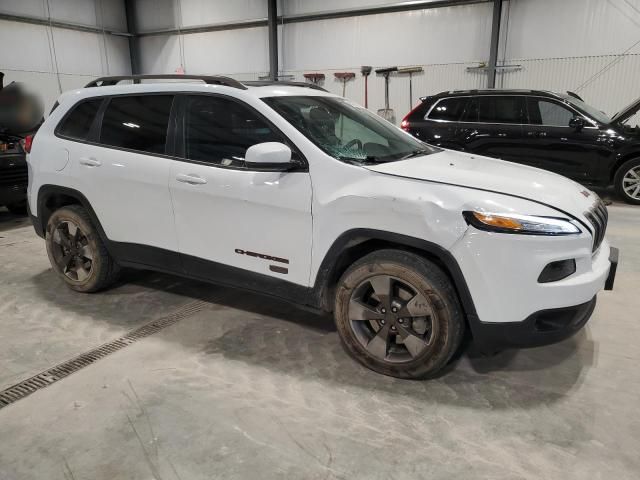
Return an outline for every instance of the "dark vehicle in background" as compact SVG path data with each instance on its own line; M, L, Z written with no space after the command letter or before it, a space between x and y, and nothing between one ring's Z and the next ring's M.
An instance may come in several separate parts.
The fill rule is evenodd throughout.
M611 118L597 109L586 104L575 94L562 94L533 90L469 90L445 92L421 98L422 102L405 117L401 124L401 128L428 143L446 148L479 154L549 170L571 178L583 184L606 186L613 184L620 195L627 203L640 204L640 127L629 125L640 107L640 101L635 102Z
M22 138L0 133L0 206L5 206L14 214L26 214L26 198L28 179L28 173L26 160L24 150L22 146Z
M29 150L33 135L43 120L42 115L42 105L39 99L27 91L20 83L12 82L4 87L4 74L0 71L0 207L5 206L14 214L27 214L26 198L28 181L28 169L26 159L25 150Z

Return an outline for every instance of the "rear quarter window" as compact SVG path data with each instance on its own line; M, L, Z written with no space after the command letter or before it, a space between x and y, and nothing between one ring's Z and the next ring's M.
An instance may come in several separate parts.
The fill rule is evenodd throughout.
M79 140L87 140L93 123L99 108L102 103L103 98L83 101L73 107L69 114L64 117L57 130L58 135L69 138Z

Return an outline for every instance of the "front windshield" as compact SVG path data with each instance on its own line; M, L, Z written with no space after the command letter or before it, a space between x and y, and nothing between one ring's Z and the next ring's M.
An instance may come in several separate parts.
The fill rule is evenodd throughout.
M583 101L569 95L562 95L563 98L576 107L581 110L593 119L600 123L604 124L608 124L612 122L612 121L606 114L599 110L587 104Z
M404 159L414 156L430 154L440 150L416 139L365 109L354 105L342 98L319 96L279 96L262 99L266 103L283 117L311 141L328 154L342 161L358 164L380 163Z

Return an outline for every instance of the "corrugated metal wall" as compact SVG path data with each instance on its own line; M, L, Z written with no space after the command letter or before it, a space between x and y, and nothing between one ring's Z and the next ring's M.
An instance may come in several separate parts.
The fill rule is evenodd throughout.
M507 88L532 88L559 91L575 91L587 102L609 114L613 114L640 96L640 37L640 0L509 0L504 3L500 51L502 64L518 64L523 67L519 70L508 70L497 74L496 86Z
M124 74L130 73L129 47L127 38L50 27L18 22L0 20L0 71L5 72L5 84L14 81L22 82L41 95L47 113L61 92L82 86L97 76ZM123 0L48 0L52 20L56 20L109 28L126 31L126 20ZM47 2L42 0L26 0L18 1L0 0L0 12L48 19Z
M576 92L588 103L609 114L614 114L634 99L640 97L640 54L618 56L610 55L606 56L540 59L519 59L509 60L510 64L522 64L522 70L508 70L498 74L496 82L498 87L509 88L528 88L543 89L563 92L569 90Z

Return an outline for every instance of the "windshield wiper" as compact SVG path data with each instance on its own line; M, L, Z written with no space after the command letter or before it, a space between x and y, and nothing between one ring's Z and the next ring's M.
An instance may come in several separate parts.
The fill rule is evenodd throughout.
M346 161L347 162L360 164L367 163L376 163L379 161L378 157L372 156L369 155L363 158L361 157L356 157L342 156L340 155L336 157L336 158L342 161Z
M420 150L415 150L406 155L399 158L398 160L402 160L411 158L422 155L430 154L432 150L424 149L418 149Z

